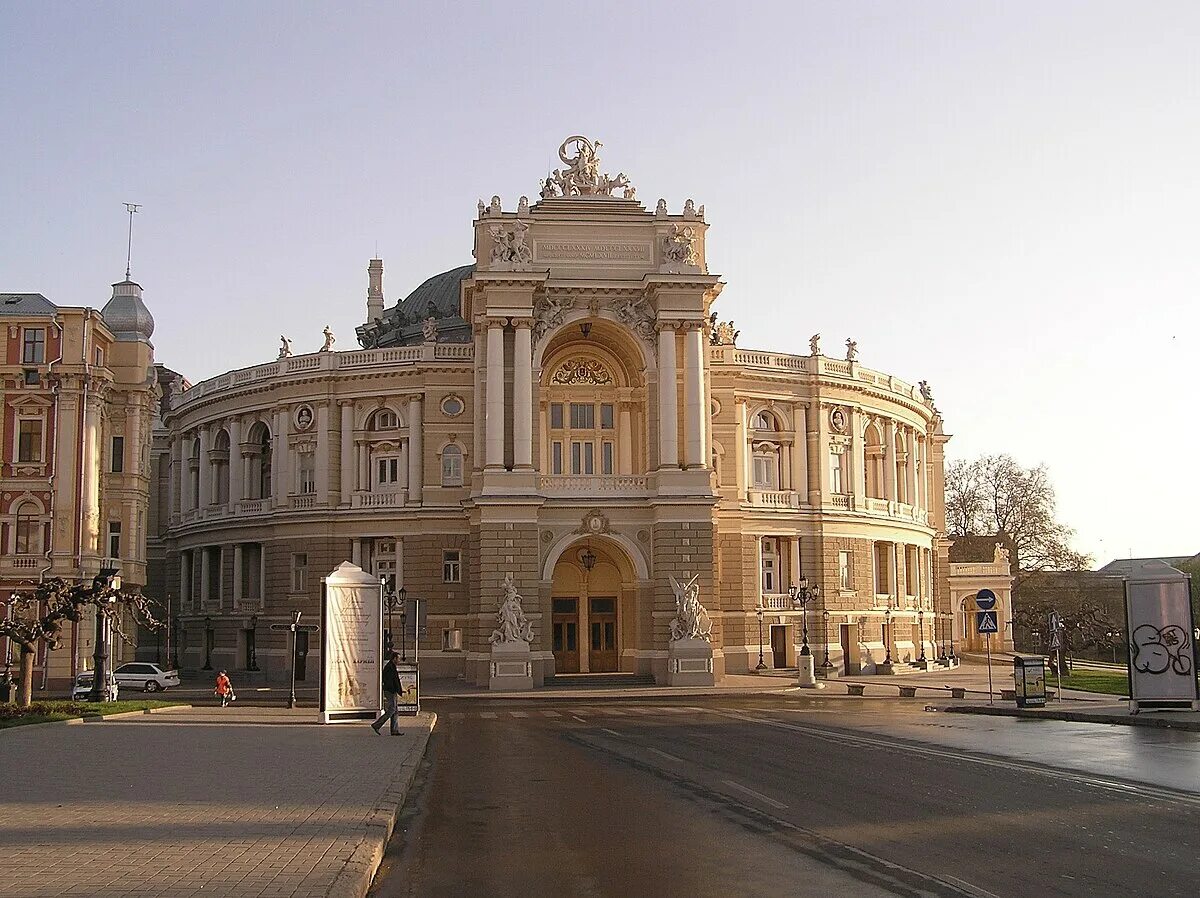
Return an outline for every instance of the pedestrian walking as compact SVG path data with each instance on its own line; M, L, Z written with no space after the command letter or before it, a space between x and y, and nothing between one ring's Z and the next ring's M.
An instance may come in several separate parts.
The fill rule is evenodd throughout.
M376 734L381 735L381 728L385 721L390 721L390 735L401 735L397 720L398 706L398 699L401 687L396 665L399 655L394 652L390 652L382 673L382 682L385 706L383 714L371 725Z
M233 689L231 681L225 670L220 670L217 676L215 686L214 695L219 696L222 708L226 707L229 703L236 700L236 696Z

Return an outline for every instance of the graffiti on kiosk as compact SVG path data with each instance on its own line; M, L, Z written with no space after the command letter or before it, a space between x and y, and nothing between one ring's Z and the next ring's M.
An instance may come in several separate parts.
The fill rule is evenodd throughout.
M1170 624L1160 628L1150 624L1144 624L1134 629L1131 639L1133 650L1133 666L1138 672L1158 675L1170 672L1185 676L1192 672L1192 661L1190 649L1190 638L1186 629L1177 625Z

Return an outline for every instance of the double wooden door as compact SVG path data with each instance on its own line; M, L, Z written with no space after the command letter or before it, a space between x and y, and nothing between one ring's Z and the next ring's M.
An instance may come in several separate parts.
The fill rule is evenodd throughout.
M552 644L556 672L575 673L582 669L581 656L586 654L588 672L617 671L619 661L618 646L617 599L611 596L592 596L585 599L577 597L557 597L552 599ZM581 631L586 634L586 644L580 639ZM586 623L583 615L586 610Z

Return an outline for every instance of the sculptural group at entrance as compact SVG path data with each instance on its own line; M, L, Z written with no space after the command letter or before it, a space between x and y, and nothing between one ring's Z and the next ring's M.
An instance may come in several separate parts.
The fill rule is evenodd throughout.
M696 581L699 575L694 575L686 584L682 584L672 576L669 579L676 598L676 616L671 622L671 639L675 641L689 639L698 639L711 642L712 623L708 613L699 600L699 586Z
M529 643L533 641L532 624L524 614L521 603L521 597L515 587L511 574L507 574L501 585L504 595L497 614L498 627L493 631L489 639L491 644L515 643L520 642Z

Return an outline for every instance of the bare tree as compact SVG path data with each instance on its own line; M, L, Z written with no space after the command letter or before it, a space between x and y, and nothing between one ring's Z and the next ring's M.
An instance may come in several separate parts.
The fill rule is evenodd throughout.
M1075 531L1056 520L1056 501L1054 489L1045 466L1025 469L1008 455L993 455L971 460L956 460L947 469L945 483L945 501L948 533L952 536L1003 534L1011 540L1016 550L1015 573L1018 584L1022 574L1041 570L1085 570L1090 568L1093 558L1070 548Z
M86 606L94 606L97 614L110 614L114 630L123 641L132 645L134 641L124 631L121 622L124 613L129 611L137 622L151 629L159 629L162 625L151 611L151 601L136 591L111 588L94 581L90 584L71 584L59 577L39 583L30 590L12 593L9 616L0 621L0 636L7 636L19 649L19 684L18 703L26 707L32 702L32 673L38 645L44 643L50 651L60 647L62 629L65 623L81 621Z

